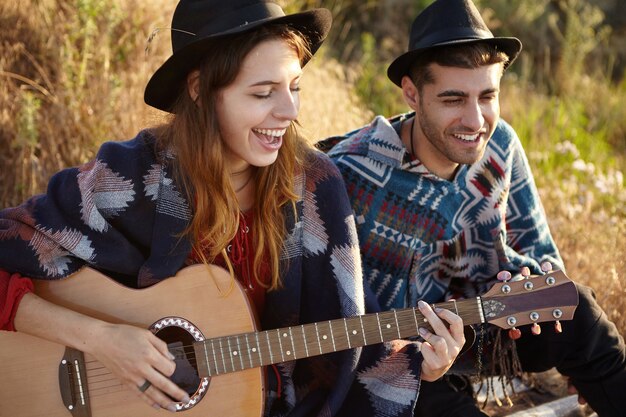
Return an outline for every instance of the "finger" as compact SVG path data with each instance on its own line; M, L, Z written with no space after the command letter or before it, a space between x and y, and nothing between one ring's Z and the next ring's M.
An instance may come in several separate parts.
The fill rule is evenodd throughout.
M552 266L551 262L547 261L543 261L545 262L542 262L540 267L542 271L542 272L546 273L552 271Z
M420 300L418 303L418 307L433 330L436 334L444 337L449 338L450 342L454 342L454 338L450 334L448 328L444 323L428 304Z
M152 356L149 360L152 366L148 371L147 377L158 390L181 402L188 402L189 398L188 394L171 381L169 378L174 373L176 366L173 355L169 351L165 342L155 336L150 339L158 354Z
M171 398L183 402L189 402L189 397L186 391L183 390L168 378L153 368L148 374L148 378L152 383L152 388L156 388L157 393L151 397L163 406L166 402L171 402ZM166 394L170 397L169 398L165 396Z
M445 350L445 342L441 347L437 347L437 343L421 342L420 349L423 358L422 367L422 378L427 381L434 381L440 377L450 368L452 361L449 356L438 351L438 349Z
M169 351L166 343L162 340L155 336L154 336L149 340L156 349L159 354L158 356L154 356L151 361L152 366L165 376L170 376L174 373L176 366L174 359L175 359L174 355Z
M159 410L163 408L156 400L152 398L152 393L155 389L151 386L146 389L143 393L140 388L145 381L140 384L132 385L134 384L128 384L131 390L134 390L141 399L145 403L155 409ZM175 411L176 409L174 404L172 403L173 407L169 411ZM169 402L171 403L171 399Z
M149 400L154 404L155 404L160 408L166 409L173 412L177 411L176 403L172 401L172 399L164 394L156 385L152 385L144 394L144 395L148 396Z
M465 342L464 324L462 318L453 312L442 308L435 308L435 313L442 319L446 321L449 325L448 329L454 341L459 344L463 345Z
M444 337L434 334L423 327L419 329L420 334L424 340L423 345L429 350L430 350L438 356L443 357L449 360L448 352L449 354L448 343Z
M418 307L420 311L424 317L426 322L428 322L430 326L434 331L436 333L441 334L439 333L447 332L447 328L435 313L430 305L425 302L421 300L418 303Z

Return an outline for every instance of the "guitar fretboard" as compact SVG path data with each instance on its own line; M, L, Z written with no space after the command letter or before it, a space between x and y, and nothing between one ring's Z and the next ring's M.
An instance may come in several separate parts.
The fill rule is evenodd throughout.
M344 350L418 335L419 328L424 327L430 330L430 326L417 308L407 308L346 318L258 332L254 332L209 339L193 344L199 373L201 377L213 376ZM435 306L452 311L461 316L465 324L484 323L481 299L478 297L474 299L441 303Z

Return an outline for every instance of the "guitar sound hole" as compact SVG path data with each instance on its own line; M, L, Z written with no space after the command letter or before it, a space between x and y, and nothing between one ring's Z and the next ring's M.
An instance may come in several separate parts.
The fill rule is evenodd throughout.
M197 391L201 382L198 371L193 344L195 340L186 330L179 327L171 326L162 329L156 332L156 336L163 340L167 343L169 351L173 354L175 358L176 368L174 374L169 378L192 397Z

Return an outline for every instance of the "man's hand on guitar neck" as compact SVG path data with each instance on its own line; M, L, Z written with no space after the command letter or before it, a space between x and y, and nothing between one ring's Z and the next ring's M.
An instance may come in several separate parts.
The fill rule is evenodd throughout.
M421 379L425 381L431 382L436 380L443 376L452 365L460 352L465 342L463 326L463 319L449 310L438 308L434 310L425 302L419 300L418 307L421 312L428 321L435 333L429 331L423 327L419 329L420 335L424 340L421 344L421 351L424 358L422 365L422 370ZM443 320L447 322L449 326L445 324Z
M392 342L392 349L395 351L402 351L408 344L417 343L423 356L423 360L421 368L421 380L431 382L436 380L443 376L452 365L465 343L465 338L463 326L463 320L456 314L448 310L438 308L434 311L427 303L420 301L418 304L418 308L433 329L435 333L429 331L423 327L419 327L420 335L424 340L423 342L413 342L405 340L396 340Z

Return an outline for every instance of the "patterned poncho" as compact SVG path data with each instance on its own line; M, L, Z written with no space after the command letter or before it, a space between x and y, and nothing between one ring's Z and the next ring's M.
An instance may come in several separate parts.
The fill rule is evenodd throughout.
M93 161L82 166L61 171L51 179L46 194L34 197L18 207L0 211L0 269L39 279L58 279L69 275L87 265L99 270L126 286L142 288L172 276L186 264L191 248L190 242L179 237L193 215L189 203L177 187L171 172L171 155L157 152L154 137L144 130L133 141L104 143ZM297 215L288 210L287 228L288 232L282 255L282 290L268 292L261 328L270 329L357 315L365 311L359 252L354 221L341 176L327 156L312 151L307 170L296 177ZM390 355L386 346L378 344L364 349L355 349L279 364L281 392L267 390L266 415L281 416L314 415L411 416L418 390L421 356L410 350Z
M450 296L472 297L484 292L491 285L498 271L508 270L517 275L522 266L528 266L532 273L540 273L540 263L547 260L562 270L562 261L551 236L527 160L518 137L509 125L500 120L482 159L471 165L460 166L452 180L444 180L430 173L419 160L405 161L406 150L396 129L399 123L412 115L407 114L391 120L379 116L369 125L344 137L330 138L319 147L335 145L328 153L343 174L355 216L363 261L365 279L383 309L413 306L420 299L433 303Z

